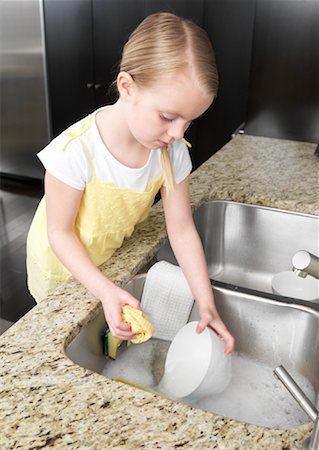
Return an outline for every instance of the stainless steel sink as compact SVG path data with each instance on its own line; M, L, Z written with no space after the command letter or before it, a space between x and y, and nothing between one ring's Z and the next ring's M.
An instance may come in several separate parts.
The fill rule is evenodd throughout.
M262 207L223 201L213 201L204 204L194 213L195 222L203 243L218 309L224 321L236 338L236 352L233 356L233 377L230 385L223 393L205 398L200 401L190 397L181 400L192 406L251 423L280 429L294 427L309 420L303 411L273 374L273 370L281 364L287 369L313 403L319 405L319 303L289 299L272 294L271 279L277 273L291 269L291 258L301 248L318 255L318 217ZM145 389L157 391L157 386L162 376L166 356L170 342L152 339L143 344L126 346L122 345L120 354L115 361L103 355L99 332L106 326L102 313L78 334L65 351L75 363L102 374ZM141 273L131 281L127 288L135 297L141 298L145 277ZM167 241L150 264L160 260L177 263ZM197 320L199 316L195 305L188 320Z
M279 302L274 300L227 288L221 286L214 286L217 307L223 319L236 338L236 352L233 356L233 374L231 383L223 393L213 396L209 396L199 401L190 397L181 400L195 407L249 423L281 429L294 427L309 421L307 417L277 378L273 376L273 369L282 364L300 385L311 401L318 406L319 388L319 312L305 306ZM118 358L114 361L102 354L100 342L100 331L105 324L102 312L98 317L82 330L66 349L66 353L71 360L80 365L107 377L117 379L144 389L157 391L157 386L162 376L166 355L170 342L152 339L142 344L129 346L123 345ZM139 274L127 285L127 290L137 297L141 297L145 276ZM189 318L190 321L198 319L198 311L195 304Z
M318 217L310 215L252 205L223 201L212 201L202 204L194 215L195 224L202 240L209 269L210 276L214 279L235 285L245 287L264 292L272 293L271 280L274 275L281 272L292 270L292 257L299 250L307 250L314 254L319 256L319 222ZM175 259L168 241L158 253L157 259L176 263Z

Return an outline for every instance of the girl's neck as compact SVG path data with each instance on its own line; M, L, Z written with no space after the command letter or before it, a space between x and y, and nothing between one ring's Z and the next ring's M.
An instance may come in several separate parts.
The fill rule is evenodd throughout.
M114 104L101 110L96 115L96 124L101 138L108 151L122 164L131 168L139 168L144 166L147 162L150 154L150 150L142 146L134 137L127 126L120 99Z

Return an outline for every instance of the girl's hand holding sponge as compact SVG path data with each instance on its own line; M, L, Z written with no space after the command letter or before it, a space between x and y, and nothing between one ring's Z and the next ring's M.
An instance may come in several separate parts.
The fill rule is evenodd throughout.
M100 298L102 303L105 318L112 336L118 340L119 342L125 340L134 343L139 343L148 340L156 332L151 324L149 319L143 312L139 301L127 291L111 283L111 286L107 285L107 289L104 289L105 294L105 298Z
M130 339L130 342L135 343L135 344L144 342L151 338L155 331L155 330L150 321L148 317L142 310L136 309L129 305L124 305L122 309L122 316L124 321L130 324L132 332L136 335L133 339Z
M136 344L141 343L146 341L151 338L155 331L148 317L144 314L142 310L133 307L129 305L124 305L122 308L122 318L124 322L130 325L131 331L134 335L134 337L128 340L128 346L130 342ZM118 354L118 349L123 341L122 339L117 338L110 333L108 335L108 346L107 353L110 358L116 359Z

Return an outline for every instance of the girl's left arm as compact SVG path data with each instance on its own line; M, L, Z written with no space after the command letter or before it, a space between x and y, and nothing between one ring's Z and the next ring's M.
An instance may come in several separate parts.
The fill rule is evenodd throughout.
M176 185L176 189L167 195L164 187L162 187L161 192L169 241L178 262L187 280L194 297L198 305L201 319L197 328L197 332L200 333L208 326L215 330L224 340L226 344L225 353L228 354L234 350L234 339L219 316L215 304L213 292L209 278L206 260L202 244L194 223L190 205L188 176L184 181Z

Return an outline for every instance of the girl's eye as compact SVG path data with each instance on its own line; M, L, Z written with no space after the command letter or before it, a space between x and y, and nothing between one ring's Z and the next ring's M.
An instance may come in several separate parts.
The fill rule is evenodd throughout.
M162 114L160 114L160 118L163 120L168 122L172 122L174 120L173 118L169 118L165 116Z

